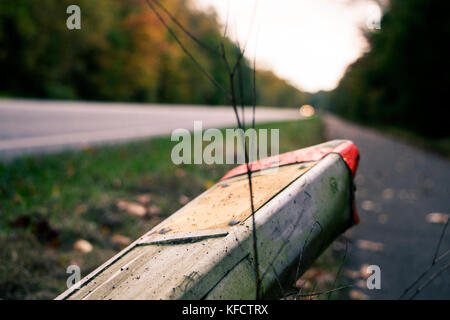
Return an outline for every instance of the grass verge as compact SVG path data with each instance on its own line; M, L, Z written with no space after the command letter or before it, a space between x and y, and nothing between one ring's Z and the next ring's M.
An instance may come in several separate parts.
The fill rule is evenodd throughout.
M113 146L109 146L35 157L21 158L9 163L0 163L0 279L0 299L51 299L66 289L66 267L73 264L79 265L84 276L135 239L209 187L234 166L227 165L174 165L170 160L171 151L176 142L171 142L169 136ZM258 128L280 128L280 153L319 143L324 141L321 118L314 117L306 120L259 125ZM92 247L86 246L86 242L80 243L81 239L87 241ZM146 215L141 215L142 208Z

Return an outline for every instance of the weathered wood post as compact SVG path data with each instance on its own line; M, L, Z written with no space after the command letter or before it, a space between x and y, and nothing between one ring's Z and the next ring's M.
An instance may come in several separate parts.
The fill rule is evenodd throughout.
M254 299L256 290L252 228L252 213L250 207L248 183L245 164L232 170L219 182L144 235L83 279L75 286L62 293L57 299ZM353 179L358 160L358 151L351 141L335 140L320 145L261 160L251 164L254 199L259 272L262 277L261 290L264 297L278 295L276 281L294 281L296 276L300 276L330 243L341 233L358 221L353 202Z

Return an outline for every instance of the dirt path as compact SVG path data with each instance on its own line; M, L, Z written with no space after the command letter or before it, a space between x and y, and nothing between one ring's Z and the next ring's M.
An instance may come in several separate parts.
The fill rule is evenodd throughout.
M442 158L397 141L372 130L347 122L330 115L325 115L325 122L328 139L343 138L353 140L361 152L361 160L356 179L357 191L356 196L358 209L361 220L360 224L348 232L352 242L345 269L358 270L364 265L378 265L381 269L381 290L359 289L362 293L367 295L372 299L396 299L410 283L430 265L444 223L429 223L430 216L438 219L439 215L429 216L430 213L450 214L450 162ZM416 298L427 299L450 299L450 269L444 273L419 294ZM443 240L441 248L441 253L450 249L450 229ZM450 261L448 255L435 271L437 271ZM359 281L360 286L366 283Z

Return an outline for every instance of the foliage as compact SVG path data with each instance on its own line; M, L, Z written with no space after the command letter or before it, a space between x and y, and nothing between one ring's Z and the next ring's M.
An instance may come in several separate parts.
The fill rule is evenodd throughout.
M412 131L430 137L450 137L450 128L445 114L449 112L446 99L450 82L450 66L447 41L450 35L449 3L445 1L431 0L390 0L390 6L381 21L381 31L367 32L366 36L372 49L349 67L338 87L330 96L330 109L351 119L378 126L394 126Z
M3 75L0 80L0 92L7 95L44 98L150 102L216 104L229 104L227 97L213 86L184 53L143 0L75 0L3 0L0 4L0 67ZM189 0L162 0L163 5L202 42L216 49L222 41L222 31L214 12L201 12L193 8ZM257 103L262 105L283 106L296 106L304 102L304 94L273 74L262 71L257 73L263 78L257 85ZM228 83L226 70L220 58L209 53L188 39L174 23L169 23L196 58L220 85L226 88ZM65 9L71 4L80 5L82 21L81 30L68 30L65 23L68 16ZM245 58L242 64L243 78L246 84L244 93L247 104L251 104L251 66ZM228 39L224 39L228 51L236 53L238 48Z

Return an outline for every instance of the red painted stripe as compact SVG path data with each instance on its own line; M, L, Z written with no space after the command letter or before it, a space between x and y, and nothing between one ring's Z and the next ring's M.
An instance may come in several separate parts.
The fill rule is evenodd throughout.
M252 173L263 169L297 163L313 161L318 161L330 153L339 153L351 171L354 178L355 177L359 159L359 152L356 146L350 141L346 140L336 145L337 141L331 141L327 143L302 149L263 159L257 161L249 164L249 168ZM229 178L247 173L247 166L243 164L229 171L221 180L221 181ZM357 224L360 220L355 203L353 200L353 223Z
M340 154L352 172L353 176L355 175L358 163L359 156L359 152L355 145L350 141L343 141L336 146L333 140L332 142L306 148L259 160L249 164L250 171L255 172L263 169L297 163L313 161L318 161L330 153L336 153ZM236 167L229 171L221 180L224 180L229 178L247 173L247 166L244 164Z

